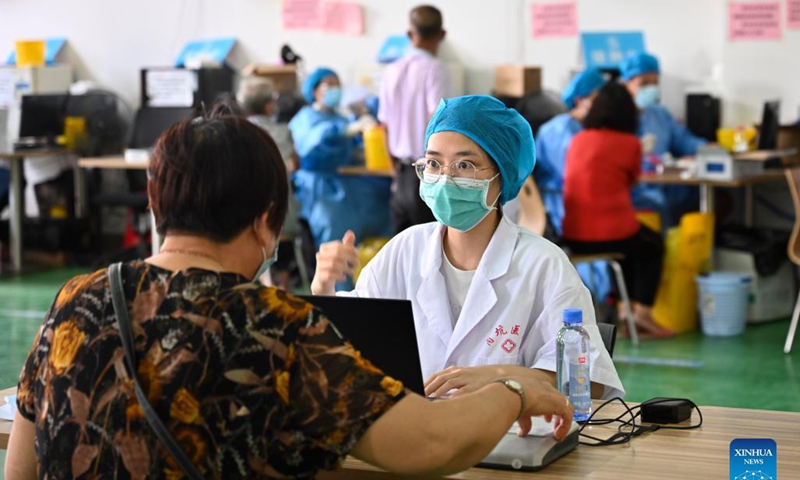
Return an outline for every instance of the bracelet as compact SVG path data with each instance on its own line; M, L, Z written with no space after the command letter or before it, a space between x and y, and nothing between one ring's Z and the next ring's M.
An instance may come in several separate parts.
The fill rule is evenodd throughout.
M517 417L518 418L522 417L526 409L526 403L525 394L524 390L522 386L518 381L511 379L498 379L491 383L500 383L504 385L507 389L519 395L521 402L520 411Z

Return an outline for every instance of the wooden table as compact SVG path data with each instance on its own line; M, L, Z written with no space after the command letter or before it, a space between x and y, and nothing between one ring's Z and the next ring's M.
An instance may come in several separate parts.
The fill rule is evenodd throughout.
M663 185L677 185L700 186L700 210L704 213L714 213L714 187L730 188L746 187L745 223L750 227L753 222L753 202L752 185L785 180L785 174L783 170L766 171L762 174L730 180L713 180L694 177L685 178L681 171L669 170L661 174L647 174L640 177L639 183Z
M474 468L445 478L468 480L495 479L559 480L583 478L601 480L638 479L669 480L678 479L699 479L706 480L728 478L730 441L737 438L772 438L777 442L778 475L780 479L798 478L800 471L800 413L739 409L719 407L701 407L704 417L704 424L700 429L682 431L666 430L645 434L626 445L606 447L590 447L581 445L575 450L541 471L534 473ZM319 478L328 480L391 479L415 478L408 476L390 474L356 459L348 458L341 470L334 472L320 472ZM0 419L0 448L6 449L13 422ZM591 435L605 439L616 427L591 427ZM615 416L623 411L620 406L608 406L604 418ZM12 388L0 391L0 404L4 403L5 396L13 394L17 389ZM696 412L691 422L697 422Z
M727 479L729 470L729 444L735 438L771 438L777 441L778 479L800 478L800 413L795 413L712 407L701 407L705 424L699 429L682 431L664 430L645 434L626 445L606 447L590 447L581 445L574 451L542 470L534 473L474 468L445 478L468 480L515 479L536 480L588 479L605 480L634 479L672 480L677 479ZM356 459L348 458L340 471L320 473L319 478L327 480L398 479L415 477L389 474ZM592 427L594 437L606 438L616 427ZM610 407L605 417L615 416L623 409ZM696 413L692 421L697 421Z
M370 170L365 167L361 166L345 166L339 168L337 172L341 175L354 176L364 176L383 177L390 178L394 176L394 172L391 170Z
M0 420L0 449L7 449L8 442L12 427L13 423L12 421L4 420ZM0 390L0 405L6 404L5 398L10 395L14 395L16 392L16 387L8 388L9 389Z
M42 149L35 149L0 152L0 160L7 160L10 164L10 254L12 271L19 274L22 270L22 244L23 240L22 225L24 214L23 188L22 184L23 178L23 163L26 158L44 157L63 154L67 151L62 148L44 148Z
M78 171L76 175L76 192L80 192L79 211L84 211L86 203L84 199L86 194L85 178L84 169L91 168L122 170L146 170L149 166L149 162L128 162L121 156L109 156L105 157L80 158L78 161ZM151 211L151 242L152 254L155 255L159 253L161 241L158 235L156 227L155 219Z

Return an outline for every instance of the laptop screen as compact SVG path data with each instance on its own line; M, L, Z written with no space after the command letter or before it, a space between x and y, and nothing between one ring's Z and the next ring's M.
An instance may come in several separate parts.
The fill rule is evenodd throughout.
M424 388L411 301L341 297L319 296L300 296L305 300L319 308L338 330L363 356L389 376L401 381L410 390L424 396Z

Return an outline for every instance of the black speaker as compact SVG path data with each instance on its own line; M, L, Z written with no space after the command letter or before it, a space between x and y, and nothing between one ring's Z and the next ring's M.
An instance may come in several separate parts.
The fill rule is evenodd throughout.
M687 128L695 135L706 139L712 142L716 142L716 132L721 123L721 103L719 99L707 94L689 94L686 98L686 106Z

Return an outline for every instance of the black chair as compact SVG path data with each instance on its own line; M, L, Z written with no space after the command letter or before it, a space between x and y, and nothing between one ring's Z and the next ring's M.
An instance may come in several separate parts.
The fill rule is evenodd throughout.
M616 332L617 328L615 325L607 323L598 323L597 325L604 345L610 356L613 358L613 354L615 346L616 340Z
M94 266L101 267L117 261L126 261L149 257L151 250L149 242L150 217L149 219L146 173L136 170L125 170L129 191L125 192L110 192L97 194L92 199L92 205L94 206L96 231L102 237L102 207L115 208L126 208L129 216L127 221L126 230L130 225L142 239L137 244L126 248L120 248L102 256L96 260ZM102 240L95 243L102 246Z

